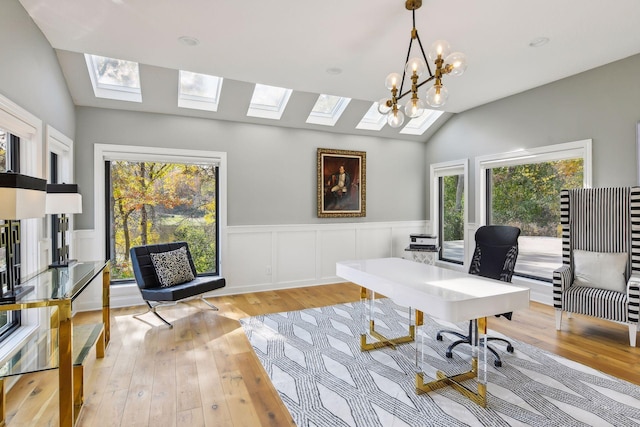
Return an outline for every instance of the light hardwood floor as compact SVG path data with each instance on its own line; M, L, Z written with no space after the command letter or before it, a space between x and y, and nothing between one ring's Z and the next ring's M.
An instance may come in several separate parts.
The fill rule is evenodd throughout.
M215 313L198 301L164 309L163 314L175 324L173 329L167 328L150 313L142 317L146 322L135 319L131 316L144 310L140 307L112 310L112 338L104 359L95 360L85 394L85 404L78 423L80 427L107 426L249 426L291 426L295 425L249 345L238 319L255 315L329 305L359 300L359 287L349 283L336 284L221 297L208 299L221 310ZM564 320L562 332L556 332L552 307L532 302L529 309L516 312L511 322L503 318L489 318L489 327L517 340L523 341L640 385L640 348L628 347L628 330L625 326L580 316ZM57 373L51 372L23 376L9 393L7 399L7 420L10 426L57 426ZM76 322L93 321L100 313L80 313Z

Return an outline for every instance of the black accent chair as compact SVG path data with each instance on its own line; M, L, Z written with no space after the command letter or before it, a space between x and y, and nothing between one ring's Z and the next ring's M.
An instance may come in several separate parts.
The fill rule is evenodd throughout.
M521 230L517 227L498 225L481 226L475 233L476 245L468 274L478 275L507 282L511 282L518 254L518 240ZM470 320L468 335L464 335L456 331L448 330L442 330L437 333L436 339L442 342L442 334L446 333L454 335L460 338L449 346L446 352L446 357L451 358L453 349L460 344L471 344L472 330L472 324ZM507 352L512 353L514 349L511 343L504 339L496 337L487 337L486 341L500 341L507 344ZM503 366L500 357L496 350L487 344L487 349L495 356L494 365L498 367ZM509 313L497 314L496 317L503 316L510 320L513 314ZM486 345L484 339L479 345Z
M149 308L146 312L134 316L136 318L150 311L171 328L174 327L156 311L157 307L164 305L170 305L190 299L198 297L213 310L219 310L204 298L205 293L224 287L226 283L224 278L217 276L198 276L187 242L167 243L137 246L130 249L132 265L135 278L143 299ZM187 257L194 277L191 281L166 287L161 287L154 265L151 259L150 253L161 253L175 250L186 246Z

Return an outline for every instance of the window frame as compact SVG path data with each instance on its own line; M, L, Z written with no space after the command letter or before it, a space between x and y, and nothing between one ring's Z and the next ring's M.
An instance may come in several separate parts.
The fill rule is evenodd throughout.
M43 165L43 124L41 120L0 93L0 127L20 138L20 173L42 178ZM44 220L34 218L21 220L21 277L28 277L38 272L41 268L41 253L43 248L41 238ZM21 310L21 326L0 343L0 359L7 357L22 341L27 339L40 323L48 321L43 310Z
M47 125L46 130L47 149L49 161L47 164L49 183L74 183L74 166L73 162L74 152L74 145L73 141L61 132L51 126ZM51 218L47 225L47 235L50 240L50 256L46 259L52 261L57 259L57 233L58 215L51 215ZM72 237L69 242L69 258L75 257L75 247L74 240ZM73 233L74 227L74 215L68 215L69 227L69 232ZM56 155L57 165L52 165L52 155Z
M161 148L146 146L137 146L106 144L94 144L94 222L96 233L95 237L101 256L106 259L108 241L105 231L107 227L107 222L108 193L105 187L107 172L105 161L123 160L136 161L154 161L166 163L216 164L218 168L218 178L216 183L218 190L217 223L218 251L217 255L219 268L217 274L222 277L224 269L224 255L226 248L227 210L227 152L222 152L198 150ZM117 283L126 283L126 281L120 281Z
M477 227L486 225L490 193L488 176L489 170L498 167L504 167L569 159L582 158L583 162L583 188L591 188L593 167L592 162L592 139L587 139L571 142L520 150L477 157L475 164L476 193L477 197L476 210ZM532 278L525 275L515 274L520 278L549 283L541 278Z
M430 181L429 185L430 191L430 203L429 212L431 212L431 229L434 234L438 234L438 241L440 248L436 265L440 264L450 266L461 266L458 262L442 259L442 248L443 242L440 234L441 222L440 202L441 198L440 178L446 176L463 175L465 191L464 192L463 222L464 256L462 266L468 265L468 250L467 245L468 239L469 181L468 177L469 158L462 159L433 164L430 165Z

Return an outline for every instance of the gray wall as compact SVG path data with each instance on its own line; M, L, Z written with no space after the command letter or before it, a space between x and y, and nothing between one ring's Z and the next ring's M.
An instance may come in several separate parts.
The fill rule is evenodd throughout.
M93 143L221 151L227 153L228 169L228 225L258 225L423 220L426 214L425 209L426 175L424 165L425 143L320 132L161 114L83 107L77 107L77 113L75 174L84 198L84 213L76 217L76 229L93 229ZM365 151L367 163L367 214L365 218L318 219L316 213L316 148L326 148Z
M75 126L74 106L54 51L44 36L21 5L18 0L0 0L0 93L29 112L72 139L74 138Z
M640 54L580 74L458 114L449 120L426 144L427 169L429 164L465 158L470 158L469 203L470 222L475 222L475 157L510 151L520 148L530 148L587 139L593 139L593 187L636 185L636 125L640 119Z

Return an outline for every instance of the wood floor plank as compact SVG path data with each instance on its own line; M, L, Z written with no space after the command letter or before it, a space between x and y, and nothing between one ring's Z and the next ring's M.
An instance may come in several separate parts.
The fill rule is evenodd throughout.
M78 422L78 427L143 426L277 427L294 425L290 415L254 353L238 320L255 315L304 309L359 300L359 287L348 282L283 290L208 298L220 311L212 311L200 301L160 309L175 326L171 329L149 313L138 320L132 316L143 311L140 306L112 310L112 337L104 359L95 360L85 391L85 404ZM489 328L521 341L640 385L640 349L628 346L628 330L626 326L578 315L563 319L562 331L555 331L554 308L533 302L528 309L515 312L512 322L502 318L489 318ZM48 373L54 380L24 375L7 394L7 425L29 425L27 413L39 413L41 425L57 425L57 372ZM78 314L74 320L89 323L99 312Z

